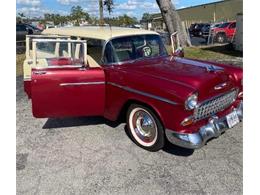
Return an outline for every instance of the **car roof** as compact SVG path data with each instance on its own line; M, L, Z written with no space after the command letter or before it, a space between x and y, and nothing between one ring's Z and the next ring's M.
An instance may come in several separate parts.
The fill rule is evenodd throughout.
M155 35L159 35L159 34L153 31L146 30L140 29L129 28L117 27L99 26L88 26L86 27L67 27L55 28L47 29L42 32L42 34L48 34L53 35L51 34L66 36L72 36L89 38L105 40L108 40L112 38L125 36L138 35L151 34Z

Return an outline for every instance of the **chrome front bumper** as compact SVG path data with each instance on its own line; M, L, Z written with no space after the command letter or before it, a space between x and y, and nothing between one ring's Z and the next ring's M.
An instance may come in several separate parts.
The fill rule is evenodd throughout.
M172 130L166 129L166 136L169 141L170 142L175 145L177 145L186 148L192 149L196 149L200 148L206 144L209 139L220 136L228 127L226 119L226 116L219 118L217 116L213 116L209 121L209 123L204 126L201 127L197 133L189 134L180 133ZM243 105L242 100L238 107L233 110L233 111L237 112L240 121L242 121L243 117Z

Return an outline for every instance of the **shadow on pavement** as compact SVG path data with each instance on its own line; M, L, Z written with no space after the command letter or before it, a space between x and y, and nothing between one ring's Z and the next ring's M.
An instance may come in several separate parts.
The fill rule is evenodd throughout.
M243 53L239 51L234 50L233 46L231 45L233 44L226 44L224 45L217 45L209 47L201 48L204 50L212 51L213 52L220 53L228 55L235 57L243 57Z
M46 122L42 128L45 129L57 128L72 127L82 126L93 125L105 124L113 128L115 128L120 125L123 121L109 121L102 117L76 117L72 118L49 118ZM167 153L178 156L182 156L186 157L192 155L194 151L195 150L182 148L172 144L166 140L165 146L162 150ZM131 138L127 130L127 128L125 124L124 130L129 139L131 139Z
M188 149L184 148L174 145L167 141L166 141L165 145L163 149L164 152L178 156L182 156L186 157L191 155L195 152L194 151L193 149Z
M55 128L71 127L82 126L92 125L105 124L109 126L114 128L121 124L119 123L121 122L117 121L113 122L113 121L106 120L105 118L101 117L77 117L73 118L49 118L46 122L42 128L44 129Z
M189 156L193 154L194 150L190 149L188 149L182 148L172 144L166 140L166 142L164 148L162 150L167 153L178 156L185 156L183 157ZM127 130L126 124L124 128L126 134L128 137L128 138L132 140Z

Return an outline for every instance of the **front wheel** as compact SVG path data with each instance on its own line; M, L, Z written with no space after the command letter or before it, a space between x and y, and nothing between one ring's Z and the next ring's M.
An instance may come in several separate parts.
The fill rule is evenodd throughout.
M149 151L157 151L164 147L164 129L159 119L154 112L150 109L144 106L136 104L132 104L129 108L127 114L127 130L130 136L135 143L139 146Z
M219 33L218 35L217 33L216 39L218 43L225 43L227 40L226 35L223 33Z

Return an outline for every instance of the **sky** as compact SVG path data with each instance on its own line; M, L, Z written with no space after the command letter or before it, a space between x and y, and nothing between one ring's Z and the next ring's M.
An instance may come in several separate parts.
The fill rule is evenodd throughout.
M92 16L98 17L98 0L16 0L16 9L17 13L23 13L29 17L36 17L43 16L44 13L54 13L58 14L65 15L69 14L71 7L75 5L79 5L87 12ZM114 0L114 8L112 13L110 17L126 14L132 17L136 17L140 20L144 12L153 13L158 13L159 11L158 4L157 6L156 0ZM175 5L177 9L182 8L208 3L215 2L219 0L171 0ZM108 12L104 12L104 16L108 16Z

